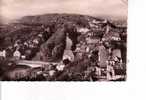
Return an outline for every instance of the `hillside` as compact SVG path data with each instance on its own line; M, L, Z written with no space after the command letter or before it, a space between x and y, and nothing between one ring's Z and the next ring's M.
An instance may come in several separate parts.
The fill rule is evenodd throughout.
M81 15L71 14L45 14L45 15L27 16L24 17L16 21L18 23L13 23L6 25L1 25L0 28L0 41L3 41L0 43L1 47L7 48L5 47L7 47L15 44L16 40L21 40L21 42L29 41L27 40L30 39L30 40L34 38L39 34L42 32L44 34L48 34L48 36L44 37L44 39L40 45L41 47L41 44L45 44L45 40L46 41L54 34L55 34L53 37L56 37L60 35L55 35L57 34L59 34L60 30L61 30L62 25L66 24L67 28L68 26L68 31L70 34L70 38L72 38L72 41L77 42L77 35L80 35L76 32L72 32L78 30L70 29L74 27L76 29L80 27L83 27L91 29L91 26L88 24L91 22L94 20L95 20L102 23L104 20L104 19L92 17L90 16ZM49 28L48 32L46 32L47 28ZM115 21L117 22L115 25L120 22ZM59 31L58 33L55 32ZM58 40L58 39L59 38L55 39ZM112 23L113 24L116 22ZM124 22L123 25L125 24ZM39 46L38 49L40 48ZM120 24L122 24L121 22Z

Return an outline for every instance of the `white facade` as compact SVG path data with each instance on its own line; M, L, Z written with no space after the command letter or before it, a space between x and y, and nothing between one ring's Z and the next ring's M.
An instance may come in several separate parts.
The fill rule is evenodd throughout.
M17 50L16 50L13 55L14 58L18 60L20 59L21 55L21 53Z

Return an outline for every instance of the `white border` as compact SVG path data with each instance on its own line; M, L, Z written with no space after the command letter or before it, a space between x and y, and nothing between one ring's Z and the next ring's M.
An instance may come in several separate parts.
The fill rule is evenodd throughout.
M145 76L146 66L146 58L145 60L146 52L146 26L145 24L146 20L146 16L145 12L146 8L146 0L133 0L129 1L129 8L128 29L128 77L126 82L107 82L83 83L79 82L75 83L70 82L66 83L64 82L60 83L56 82L36 82L32 83L26 82L28 83L22 82L3 82L2 85L2 100L98 100L96 99L107 100L146 100L145 92L144 92L146 83L145 79L146 75Z

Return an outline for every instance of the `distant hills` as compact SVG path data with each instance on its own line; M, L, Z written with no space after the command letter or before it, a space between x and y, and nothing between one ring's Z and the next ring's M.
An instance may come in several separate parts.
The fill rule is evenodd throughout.
M111 20L116 21L118 21L123 22L123 25L125 21L126 24L126 20L123 20L115 18L116 19L105 17L100 17L102 16L98 17L85 15L75 14L67 14L63 13L65 14L59 14L55 13L53 14L45 14L41 15L27 16L22 17L19 21L22 22L29 23L27 22L38 23L44 23L44 24L48 22L56 20L60 18L60 20L75 21L77 21L79 19L96 19L100 20L107 19L111 21Z
M25 16L21 18L9 21L5 21L6 23L10 22L8 23L18 23L33 24L47 24L49 23L57 20L61 22L64 21L70 21L75 22L79 20L83 20L85 21L87 19L96 19L100 20L107 19L110 21L115 22L113 23L119 24L119 23L125 26L127 26L127 20L125 19L111 18L104 16L96 16L98 17L86 15L76 14L68 14L64 13L60 14L56 13L51 13L53 14L47 14L37 15L29 16ZM2 18L0 20L0 25L1 25L5 24L2 22L4 22Z
M59 14L56 13L52 14L45 14L41 15L29 16L25 16L19 19L12 21L12 23L8 24L3 24L2 21L0 21L0 30L0 35L4 33L5 34L19 29L20 31L21 27L36 26L45 25L49 25L53 23L58 24L60 24L70 22L75 24L80 25L87 27L88 27L88 22L93 20L94 19L101 21L105 20L104 19L104 16L103 18L101 17L95 17L86 15L72 14ZM122 26L127 27L127 21L125 20L119 20L115 19L117 20L108 19L110 22L116 24L114 25L118 25ZM1 20L3 19L0 19Z

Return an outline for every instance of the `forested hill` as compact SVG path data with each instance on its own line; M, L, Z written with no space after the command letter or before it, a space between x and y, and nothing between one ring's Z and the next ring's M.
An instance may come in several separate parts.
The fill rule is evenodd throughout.
M23 23L32 24L48 24L52 22L56 22L55 21L59 23L72 22L79 24L81 23L84 24L82 23L87 24L88 22L88 20L92 20L96 18L89 16L85 15L71 14L46 14L44 15L29 16L26 16L20 19L19 22ZM104 19L99 18L97 19L102 21Z

